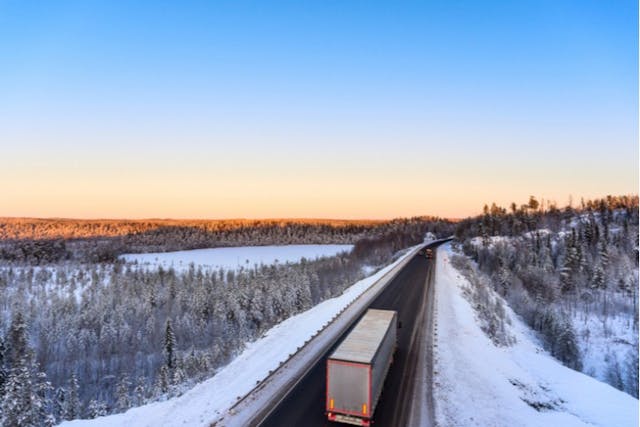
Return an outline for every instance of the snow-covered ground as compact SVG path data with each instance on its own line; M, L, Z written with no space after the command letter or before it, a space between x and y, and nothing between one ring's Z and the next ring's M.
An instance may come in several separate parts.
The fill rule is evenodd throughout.
M155 268L161 266L166 269L172 267L177 270L187 270L192 263L196 267L230 270L236 270L242 267L251 269L254 265L293 262L299 262L302 258L311 259L334 256L341 252L349 252L354 245L284 245L282 246L255 246L215 248L159 253L125 254L120 257L129 262L136 262L140 265Z
M286 320L272 328L260 339L248 345L240 355L211 378L199 384L181 396L166 401L156 402L128 410L127 412L98 418L93 420L79 420L62 422L61 426L70 427L163 426L208 426L222 416L233 405L286 360L346 307L413 252L415 246L393 263L348 288L342 295L325 301L307 311Z
M627 362L625 358L633 349L632 345L637 339L637 330L632 326L633 318L627 315L613 315L605 316L601 314L588 314L581 311L574 314L571 320L578 337L584 372L597 379L605 381L607 377L609 363L615 358L620 367ZM611 336L617 338L612 341Z
M450 249L448 245L440 250L437 258L436 297L436 330L434 334L434 396L438 425L446 426L638 426L638 400L602 382L564 366L541 348L532 332L507 307L507 314L511 318L510 333L516 337L517 343L509 347L496 347L480 328L476 320L475 311L463 295L462 286L470 286L449 262Z
M469 240L471 244L477 247L481 247L486 244L489 248L497 244L508 242L509 238L505 236L488 236L486 237L475 237Z

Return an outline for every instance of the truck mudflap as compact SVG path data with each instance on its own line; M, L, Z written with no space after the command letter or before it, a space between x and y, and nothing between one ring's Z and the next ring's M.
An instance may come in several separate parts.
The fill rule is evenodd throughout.
M329 412L327 415L329 421L344 423L359 426L370 427L372 422L368 419L365 419L358 417L344 414L334 413Z

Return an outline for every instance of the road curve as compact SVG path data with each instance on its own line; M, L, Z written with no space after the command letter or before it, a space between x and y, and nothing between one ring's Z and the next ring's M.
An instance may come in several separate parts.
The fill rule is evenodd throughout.
M388 309L396 310L402 326L398 331L398 347L384 385L382 394L373 418L375 427L400 427L415 423L416 403L423 403L428 413L420 415L421 425L426 426L433 425L433 415L430 384L416 386L416 376L424 377L425 346L431 347L431 330L425 331L425 325L431 326L429 319L431 303L433 296L433 260L427 260L424 256L416 255L398 274L381 294L370 304L369 308ZM349 333L350 328L336 342L279 405L259 426L265 427L296 426L345 426L327 421L324 411L326 359L338 343ZM413 396L417 390L425 396Z

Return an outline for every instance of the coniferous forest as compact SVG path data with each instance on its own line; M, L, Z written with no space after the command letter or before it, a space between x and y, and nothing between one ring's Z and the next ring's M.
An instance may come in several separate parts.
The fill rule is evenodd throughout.
M119 235L109 228L91 229L97 235L86 235L84 222L79 222L80 231L75 231L68 221L55 221L43 228L34 221L9 220L3 228L6 238L2 243L0 277L0 332L0 374L1 406L3 425L50 425L65 419L90 418L121 411L153 400L167 398L180 393L193 384L208 377L241 351L245 344L260 337L266 330L292 315L308 309L325 299L335 296L370 272L389 263L400 250L423 241L426 232L449 235L454 228L450 222L436 219L416 218L375 223L327 222L268 222L254 226L240 223L220 229L171 224L143 230L124 227L130 234ZM239 270L213 270L192 266L185 270L149 269L117 259L118 254L147 250L187 249L214 246L230 246L237 245L308 243L351 243L355 245L349 253L296 263L248 266Z
M339 294L366 274L391 262L401 250L421 242L428 231L441 238L455 234L454 246L463 256L453 257L457 267L476 288L474 303L483 315L483 327L497 345L510 345L512 339L503 333L504 309L482 290L492 287L538 335L543 346L563 363L638 397L638 196L621 196L581 202L576 206L561 207L531 197L525 205L485 206L482 215L456 222L426 217L388 221L271 220L265 221L100 221L0 219L0 368L1 416L3 425L51 425L62 420L97 417L179 394L215 373L253 340L281 321ZM235 270L148 268L118 258L125 253L159 252L213 247L311 243L354 244L350 253L294 263L248 266Z
M526 204L518 206L514 203L507 209L494 205L485 207L482 215L459 222L456 232L457 242L462 252L475 261L475 266L458 258L458 267L474 284L490 286L502 296L510 306L540 337L542 344L550 353L569 367L584 372L636 397L638 390L638 196L609 197L582 202L578 205L559 208L553 203L542 203L532 196Z

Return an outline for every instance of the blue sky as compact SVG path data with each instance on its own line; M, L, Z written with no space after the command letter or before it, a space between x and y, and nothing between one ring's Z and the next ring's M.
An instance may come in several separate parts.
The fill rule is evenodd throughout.
M342 217L384 217L423 214L462 216L479 211L485 202L525 201L531 194L565 203L569 195L590 197L638 191L638 3L630 1L416 2L120 2L112 1L42 2L0 1L0 142L4 155L0 161L0 196L5 201L1 215L95 217L260 217L271 216Z

